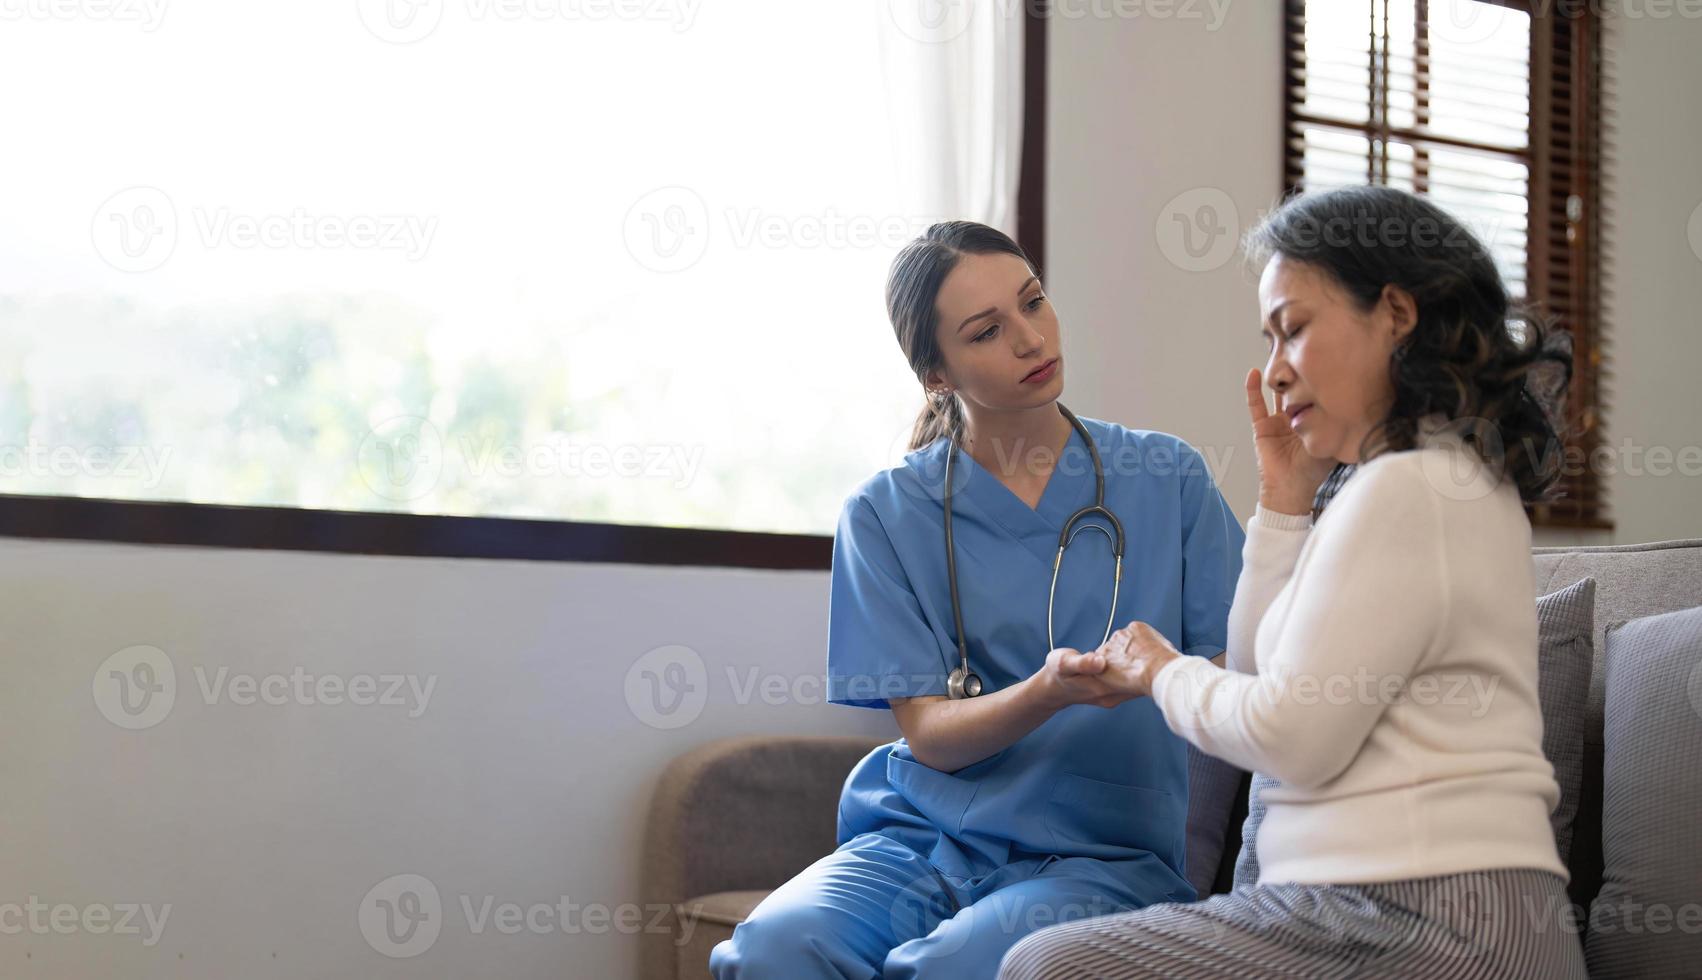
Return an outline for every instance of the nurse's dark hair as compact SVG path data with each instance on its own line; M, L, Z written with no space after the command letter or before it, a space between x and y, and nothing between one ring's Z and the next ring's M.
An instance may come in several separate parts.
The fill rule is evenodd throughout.
M1387 366L1395 397L1387 416L1364 438L1359 459L1368 461L1381 453L1415 448L1421 418L1439 412L1495 471L1514 481L1524 501L1550 497L1560 472L1559 418L1572 367L1571 335L1547 325L1532 309L1512 302L1489 249L1457 219L1425 198L1388 186L1361 186L1291 197L1246 235L1244 246L1250 260L1260 268L1276 254L1324 272L1362 312L1373 309L1389 284L1412 295L1418 320ZM1321 489L1313 511L1319 514L1350 471L1341 467Z
M1032 262L1016 242L996 228L969 221L948 221L931 225L923 234L906 245L892 261L886 289L886 308L897 340L918 380L925 384L926 375L943 363L937 330L940 318L936 303L942 283L964 255L1010 254L1020 258L1038 276ZM931 395L924 392L926 402L915 423L909 449L925 447L946 433L961 433L965 419L957 394Z

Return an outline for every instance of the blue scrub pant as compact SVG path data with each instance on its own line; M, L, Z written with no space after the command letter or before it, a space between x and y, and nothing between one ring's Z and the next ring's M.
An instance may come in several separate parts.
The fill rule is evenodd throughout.
M995 977L1003 954L1025 936L1049 925L1140 908L1159 902L1194 900L1192 889L1152 855L1121 862L1052 855L1012 855L1013 861L985 875L965 879L943 874L908 846L881 834L869 833L853 838L766 897L732 935L713 949L709 968L718 980L767 980L941 978L972 980Z

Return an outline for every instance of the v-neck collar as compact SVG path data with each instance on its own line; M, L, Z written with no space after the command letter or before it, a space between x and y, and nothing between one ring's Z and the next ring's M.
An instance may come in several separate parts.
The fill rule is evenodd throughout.
M970 501L1017 539L1043 563L1050 565L1056 554L1058 534L1068 517L1092 501L1094 481L1091 456L1079 433L1071 425L1070 435L1035 507L1030 507L994 474L983 467L967 453L959 450L958 466L966 472L956 482L961 492L954 494L956 508ZM942 452L951 452L949 440L942 439ZM1103 448L1096 437L1093 443L1103 457ZM1082 420L1091 437L1095 431L1087 421Z

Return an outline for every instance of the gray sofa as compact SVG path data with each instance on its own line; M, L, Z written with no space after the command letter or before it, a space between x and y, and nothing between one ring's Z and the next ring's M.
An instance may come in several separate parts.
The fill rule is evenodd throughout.
M646 980L693 980L706 976L709 954L770 890L834 848L837 803L844 776L877 742L863 738L737 738L706 744L676 759L661 776L649 816L643 872L644 901L673 903L672 933L644 933L640 974ZM1607 547L1534 549L1536 595L1545 595L1587 577L1596 578L1594 673L1586 709L1584 774L1570 864L1572 900L1587 906L1600 887L1602 874L1601 825L1605 630L1629 620L1702 604L1702 539ZM1190 764L1191 795L1201 799L1235 793L1238 803L1227 812L1190 807L1188 835L1190 878L1202 878L1201 861L1213 865L1212 892L1228 891L1238 850L1249 775L1196 753Z

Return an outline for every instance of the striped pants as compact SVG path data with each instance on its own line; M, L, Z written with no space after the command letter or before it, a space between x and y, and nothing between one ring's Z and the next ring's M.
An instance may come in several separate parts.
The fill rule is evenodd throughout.
M1543 870L1498 869L1402 881L1347 885L1298 884L1240 885L1231 893L1188 904L1171 903L1046 928L1023 939L1005 954L998 976L1003 980L1230 977L1239 980L1261 977L1496 978L1586 979L1579 931L1582 923L1569 916L1569 900L1561 877Z

